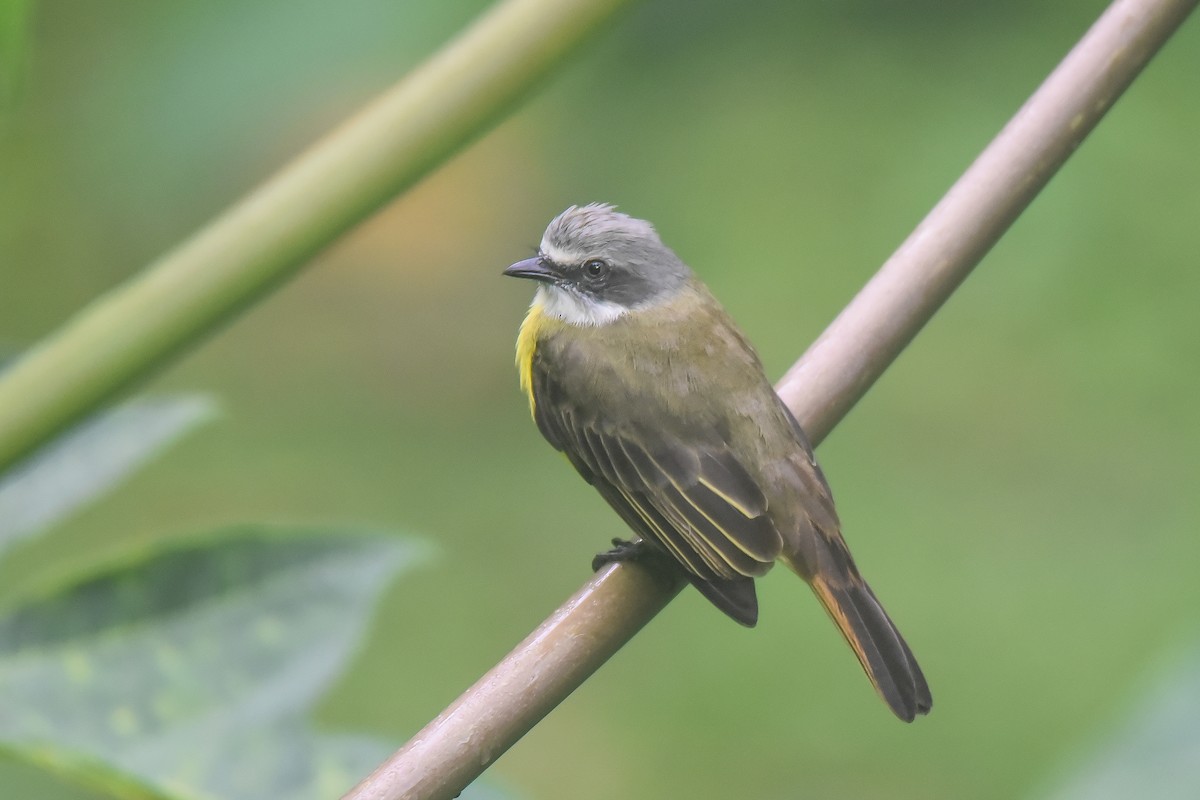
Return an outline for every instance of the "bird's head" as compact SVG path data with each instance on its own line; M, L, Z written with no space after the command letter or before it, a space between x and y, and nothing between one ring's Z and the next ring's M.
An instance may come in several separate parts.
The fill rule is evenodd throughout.
M572 206L553 219L544 233L537 256L513 264L504 271L505 275L540 281L539 298L544 312L579 326L599 326L613 322L626 314L668 301L687 284L691 271L661 240L651 224L616 211L612 205L591 204L580 207Z

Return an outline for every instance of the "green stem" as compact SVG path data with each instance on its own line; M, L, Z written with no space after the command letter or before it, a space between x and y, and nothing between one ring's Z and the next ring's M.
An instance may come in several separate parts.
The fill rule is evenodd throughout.
M398 84L203 229L123 285L94 301L32 350L0 378L0 471L112 397L131 386L294 272L313 255L448 158L453 152L487 128L541 77L547 73L628 0L503 0Z

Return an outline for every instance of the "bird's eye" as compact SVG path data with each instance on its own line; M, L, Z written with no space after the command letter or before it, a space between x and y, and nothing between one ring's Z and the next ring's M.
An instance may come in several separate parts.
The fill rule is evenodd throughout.
M592 279L598 279L607 274L609 267L605 261L598 259L592 259L585 262L583 266L583 270L588 277Z

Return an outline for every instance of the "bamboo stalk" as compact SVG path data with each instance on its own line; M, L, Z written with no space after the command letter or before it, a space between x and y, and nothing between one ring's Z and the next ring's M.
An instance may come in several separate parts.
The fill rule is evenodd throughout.
M426 174L491 124L537 81L574 50L627 0L503 0L399 83L188 240L118 288L92 302L0 376L0 472L100 404L132 386L299 269L313 255Z

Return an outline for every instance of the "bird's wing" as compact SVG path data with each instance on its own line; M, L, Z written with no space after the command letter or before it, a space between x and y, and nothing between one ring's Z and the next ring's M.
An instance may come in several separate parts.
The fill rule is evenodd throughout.
M658 429L652 430L612 419L569 400L548 372L534 368L535 419L541 432L556 449L564 452L583 478L597 487L602 495L637 532L666 550L691 574L704 581L734 581L763 574L782 551L782 538L767 513L767 500L748 472L721 441Z
M715 606L740 624L750 627L756 626L758 615L757 597L753 577L741 577L725 580L706 579L684 568L684 573L692 584ZM602 477L593 475L591 482L601 495L617 512L633 531L643 539L653 543L660 541L662 527L652 524L650 515L639 511L637 506L629 502L620 489Z

